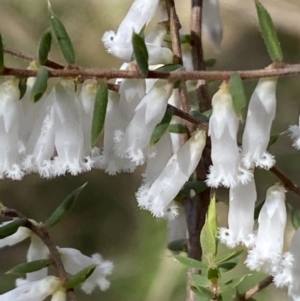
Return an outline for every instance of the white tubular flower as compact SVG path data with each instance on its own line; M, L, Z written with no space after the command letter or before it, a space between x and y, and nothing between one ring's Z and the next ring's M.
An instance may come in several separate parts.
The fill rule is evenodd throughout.
M98 286L100 290L104 291L110 287L110 282L105 278L112 273L113 267L113 263L110 261L104 261L100 254L95 254L90 257L84 255L79 251L75 249L69 248L58 248L59 253L61 254L61 258L64 265L65 269L68 273L73 275L77 273L83 269L91 265L98 265L90 277L82 284L81 288L85 293L89 294Z
M93 158L95 162L95 167L103 169L110 175L115 175L121 172L133 172L135 169L135 164L126 158L121 158L116 155L114 151L114 134L117 129L125 129L127 124L128 124L120 114L119 105L119 94L113 91L109 91L107 109L104 127L104 136L103 149L100 156L99 155Z
M252 95L249 103L246 122L242 142L242 153L243 157L242 161L246 168L250 168L255 166L267 169L271 168L275 163L274 157L267 152L267 148L269 141L272 123L275 117L276 109L276 90L277 78L263 78L265 79L260 79Z
M244 170L239 167L239 151L237 141L238 124L239 122L234 110L231 96L229 92L228 85L224 82L220 87L219 91L213 96L212 100L213 112L209 122L209 134L211 137L212 148L211 155L213 165L210 168L209 174L206 181L208 186L215 187L222 185L226 187L234 187L240 181L243 185L250 181L252 176L251 172Z
M273 275L278 271L280 262L284 239L284 233L286 222L285 190L282 186L274 185L268 189L265 202L260 212L258 220L259 225L254 248L249 251L247 258L245 262L250 270L262 270Z
M136 108L135 114L124 133L121 129L115 132L115 151L118 156L128 158L137 165L142 165L145 160L145 151L149 144L152 133L156 125L162 120L167 106L167 102L172 92L173 86L174 85L164 80L160 80L155 83L153 87L149 92L142 100Z
M78 98L80 107L81 122L83 131L84 143L84 151L83 149L84 156L90 156L92 150L91 141L91 132L93 115L95 99L97 88L97 80L86 80L83 84Z
M10 178L14 180L19 180L23 177L24 173L21 171L19 162L20 160L18 150L19 149L18 140L19 123L20 113L19 97L18 80L14 79L3 82L0 86L0 155L0 178L6 177Z
M206 136L204 131L198 130L178 151L177 153L172 156L163 170L146 193L146 190L142 195L138 193L136 195L139 206L144 209L150 210L155 217L168 217L171 219L177 216L177 209L175 205L170 206L170 204L176 196L184 184L189 178L199 163L206 140Z
M54 176L53 162L51 160L55 150L54 139L55 132L54 129L54 111L53 107L54 97L54 89L45 99L40 100L41 105L39 110L30 136L27 143L26 148L26 155L22 163L22 168L27 172L38 172L41 177L49 178Z
M79 105L75 93L75 87L73 81L63 81L55 86L54 101L53 109L54 111L55 146L58 156L56 157L54 162L55 174L61 175L68 171L71 175L76 175L81 172L92 169L90 161L84 162L84 140L82 126L80 120L80 116Z
M293 146L296 150L300 150L300 117L299 115L299 120L298 125L293 125L289 127L288 131L290 136L293 141L292 147Z
M62 286L61 280L59 278L52 276L47 276L46 278L33 282L24 283L12 290L0 295L0 301L43 301L47 296L52 295Z
M254 178L252 178L250 182L244 185L239 182L234 188L230 188L229 195L229 206L228 223L229 229L224 228L220 228L219 233L219 237L221 242L225 244L230 248L235 248L240 242L249 248L253 242L254 235L253 237L254 216L255 204L257 197L256 188Z
M57 291L52 295L51 301L67 301L67 297L66 292L64 289L61 289Z
M223 32L221 16L220 13L219 0L203 0L203 29L205 33L208 37L213 46L216 51L219 51L222 39Z
M300 299L300 284L299 280L300 274L300 255L299 251L300 247L300 228L298 228L293 237L291 242L290 251L293 257L293 263L291 267L291 276L290 283L288 289L288 294L292 299L294 301L299 301Z
M133 53L131 40L133 32L139 33L145 25L149 23L153 16L159 4L159 0L135 0L129 11L124 19L121 23L116 34L112 30L103 34L102 40L108 52L115 56L123 61L127 62L131 61L132 51Z

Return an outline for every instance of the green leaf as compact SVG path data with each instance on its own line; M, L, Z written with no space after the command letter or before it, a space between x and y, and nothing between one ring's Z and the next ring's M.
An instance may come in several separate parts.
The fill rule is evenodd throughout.
M220 264L221 263L226 262L237 257L245 251L244 249L240 249L242 250L238 250L228 254L226 254L216 258L216 264Z
M170 72L182 69L183 66L179 64L167 64L165 65L160 67L154 70L157 72Z
M283 57L282 56L282 52L278 38L271 18L268 12L262 4L257 0L255 0L256 8L258 16L261 31L263 39L267 48L267 50L272 61L275 62L281 62Z
M39 69L36 80L35 80L31 93L31 99L35 102L37 102L43 95L47 89L48 73L48 71L46 67L42 66Z
M7 274L22 275L28 273L34 272L42 269L51 265L52 263L53 262L49 259L44 259L40 260L37 260L20 264L14 267L5 273Z
M148 61L148 53L144 40L139 34L133 33L132 39L133 49L134 56L138 66L140 72L143 77L147 77L148 75L149 70Z
M198 286L201 287L209 288L211 283L209 279L206 276L197 274L192 274L191 277L195 285L198 287Z
M40 65L45 65L46 61L47 61L49 52L50 52L52 40L52 36L50 31L46 31L42 36L39 43L38 52L38 58Z
M160 139L167 130L170 124L173 114L173 110L170 108L169 107L166 111L164 116L162 120L155 128L152 134L150 141L150 145L155 145Z
M188 196L189 198L190 194L191 189L192 190L197 194L201 193L202 192L208 188L205 182L203 181L198 181L194 180L196 181L190 181L186 182L179 192L178 196L183 197Z
M19 227L23 226L27 221L27 218L20 218L22 219L17 219L3 226L0 226L0 239L2 239L9 236L13 234L17 231Z
M187 252L187 243L188 243L187 239L178 239L180 240L175 240L170 242L167 246L167 247L170 251L177 252Z
M98 265L92 265L83 269L72 277L72 278L63 285L65 289L69 289L73 288L77 286L86 280L94 271L97 266Z
M69 65L71 65L75 63L75 52L72 43L66 30L63 24L62 23L55 15L51 14L51 25L55 35L57 39L62 53L66 61Z
M208 59L204 61L205 68L206 67L212 67L216 64L217 60L213 58L209 59Z
M78 196L87 183L86 183L71 192L63 201L59 206L52 214L45 223L45 227L49 228L53 226L57 223L70 211L74 204L77 199Z
M263 201L257 204L256 203L254 214L254 220L257 220L259 215L260 211L262 208L265 202L265 200L263 200Z
M0 33L0 72L2 72L5 67L4 64L4 49L2 40L2 36Z
M180 43L183 44L190 44L192 42L192 38L191 35L186 34L184 35L180 35ZM168 43L172 43L172 40L171 35L167 34L168 35L165 35L164 41Z
M300 211L292 208L291 211L291 221L294 228L296 231L300 226Z
M238 258L235 258L229 261L223 262L217 265L217 267L221 270L223 271L221 272L227 272L231 270L236 267L236 266L238 263Z
M243 120L243 111L246 106L247 102L242 79L238 73L234 73L230 78L229 86L230 90L230 95L231 93L234 109L236 114L240 120Z
M20 78L18 86L18 88L20 92L20 98L18 99L22 99L26 92L27 88L27 78Z
M178 255L177 255L173 257L182 264L188 267L189 267L201 270L207 269L207 264L206 264L203 262L190 258Z
M209 268L207 272L207 277L210 281L214 282L218 279L220 278L220 272L218 268Z
M235 288L247 277L251 275L252 274L247 274L242 276L236 277L234 278L219 287L219 291L220 293L224 293L234 289Z
M214 298L214 294L212 293L210 289L203 287L199 286L199 287L192 286L191 288L193 292L194 292L198 295L202 297L208 298L208 300L210 300Z
M205 223L203 227L200 235L200 239L203 252L206 257L210 257L211 255L215 255L217 252L217 228L216 207L216 202L215 195L211 200L208 210L208 211Z
M201 122L203 122L207 123L209 120L210 115L208 118L205 114L195 110L194 110L190 112L190 114Z
M187 133L187 128L182 124L170 124L168 128L169 132L172 133L183 134Z
M270 147L271 146L277 142L280 136L280 134L275 134L274 136L273 134L270 138L267 149L267 151Z
M93 115L92 124L91 141L93 147L96 143L98 138L101 133L104 126L106 114L107 105L108 101L108 87L106 82L100 82L98 86L95 99Z

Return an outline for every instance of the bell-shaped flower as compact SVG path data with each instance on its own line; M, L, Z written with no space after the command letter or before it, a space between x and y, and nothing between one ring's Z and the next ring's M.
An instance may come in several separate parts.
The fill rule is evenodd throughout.
M73 81L63 81L55 86L53 95L54 99L53 109L54 111L54 125L55 135L54 140L57 156L54 161L55 174L61 175L68 171L71 175L76 175L81 172L86 171L91 169L91 160L84 156L84 139L82 126L80 120L80 111L78 101L75 94L75 87Z
M32 282L24 283L14 289L9 291L6 293L0 295L0 301L42 301L48 296L55 294L57 291L62 289L62 283L60 279L56 277L52 276L48 276L40 280Z
M244 184L251 180L252 174L248 171L241 168L239 164L240 161L239 150L237 143L237 135L239 122L233 107L231 95L230 96L228 85L224 82L220 87L219 91L213 96L212 100L213 112L209 122L209 134L211 138L211 156L213 165L210 168L206 181L208 186L215 187L222 185L226 187L234 187L239 181Z
M156 125L162 120L167 106L167 102L172 92L173 84L169 83L164 80L158 80L154 85L152 89L145 96L136 108L135 114L125 131L119 130L115 131L115 151L118 156L128 158L137 165L142 165L145 160L145 152L149 144L152 133Z
M277 78L264 78L260 79L252 95L249 103L245 127L242 140L242 154L243 158L242 161L246 168L250 168L255 166L267 169L271 168L275 163L274 157L267 152L267 148L269 142L272 123L275 117L276 109L276 90Z
M102 38L102 40L108 52L115 56L123 61L128 62L131 60L133 50L131 40L133 32L140 33L143 27L150 22L156 11L158 7L159 0L135 0L124 19L121 23L116 33L112 31L105 32Z
M20 166L19 145L18 144L19 139L18 137L19 125L20 111L18 81L17 79L12 79L2 83L0 86L0 178L6 177L10 178L14 180L20 180L24 174L21 169Z
M284 233L286 222L286 217L285 194L286 190L280 185L276 184L268 189L265 202L259 214L258 221L259 226L258 229L254 247L249 252L245 262L250 270L262 270L273 275L278 271L281 257L284 240Z
M112 273L113 267L113 263L110 261L104 261L100 254L95 254L90 257L83 254L79 251L75 249L71 248L58 248L65 270L70 274L73 275L85 268L92 265L97 265L97 266L91 276L84 281L81 288L85 293L90 294L97 286L103 291L109 288L110 282L105 278Z
M254 216L255 204L257 196L255 182L253 177L250 182L246 184L239 183L234 187L230 188L229 193L229 206L228 223L229 229L223 228L219 228L219 238L221 242L225 244L230 248L234 248L240 243L241 243L248 247L252 245L254 236L253 237Z
M166 166L153 183L149 189L142 194L137 193L137 200L140 207L149 210L156 217L168 217L171 219L177 215L177 209L175 205L169 206L182 187L194 171L198 164L202 155L206 140L206 136L204 131L198 130L169 160Z
M121 116L121 112L119 106L119 94L113 91L109 91L107 108L105 121L104 128L104 135L103 148L100 155L95 153L93 158L96 168L104 169L109 175L115 175L121 172L133 172L135 169L135 164L126 158L121 158L116 155L114 151L114 134L116 130L121 129L125 129L128 124L128 122ZM130 115L129 109L126 114L126 116Z
M203 0L203 11L202 15L203 21L202 25L205 33L208 37L213 46L216 51L219 51L222 39L223 31L222 23L219 4L219 0Z
M296 150L300 150L300 117L299 115L299 120L298 125L293 125L289 127L288 131L292 140L293 140L293 146Z

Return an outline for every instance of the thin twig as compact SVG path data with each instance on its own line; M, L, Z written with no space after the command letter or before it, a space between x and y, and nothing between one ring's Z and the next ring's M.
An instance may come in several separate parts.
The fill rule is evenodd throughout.
M177 71L169 72L149 71L148 78L164 79L177 81L180 80L186 81L187 80L229 80L231 75L238 73L242 79L256 79L268 77L299 75L300 73L300 64L285 64L278 68L272 69L243 70L231 71ZM107 79L126 78L136 79L143 78L141 74L137 71L115 70L108 70L92 68L84 68L80 69L49 70L49 77L71 77L84 79L91 78L103 78ZM1 75L7 75L23 77L25 78L30 77L34 77L37 75L37 71L24 69L10 68L5 68L0 74Z
M256 285L250 289L245 293L243 295L239 296L239 300L243 301L246 300L250 299L254 295L262 290L271 284L273 280L273 278L272 276L268 276Z

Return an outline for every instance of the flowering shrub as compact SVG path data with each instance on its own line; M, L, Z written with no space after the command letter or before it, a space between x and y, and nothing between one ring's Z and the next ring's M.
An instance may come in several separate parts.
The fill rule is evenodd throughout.
M288 252L283 251L284 237L287 217L286 192L290 190L300 195L300 189L275 167L276 159L267 149L279 137L270 137L272 123L276 116L276 86L278 76L295 72L295 68L283 63L281 48L269 13L259 1L255 1L261 32L272 62L269 66L261 70L234 72L204 72L206 62L203 57L201 34L201 27L214 48L220 51L223 30L218 0L192 0L191 34L185 34L181 31L174 0L135 0L116 32L106 31L101 39L108 53L122 61L120 70L103 70L82 68L75 65L75 51L64 25L54 13L48 0L48 6L52 31L45 32L39 43L38 57L31 61L27 69L16 69L5 66L4 55L7 50L0 38L0 74L7 77L0 86L0 177L21 180L26 174L35 173L46 179L67 174L75 175L99 168L112 176L122 172L133 173L138 166L145 165L141 185L136 193L137 204L141 209L148 210L154 217L167 219L169 224L169 247L178 261L192 269L188 276L188 293L194 301L197 295L205 300L246 300L272 282L279 288L286 288L290 300L300 300L299 273L300 215L294 209L290 213L296 230ZM84 184L70 194L44 223L30 219L14 209L0 205L1 215L11 220L2 223L0 230L0 247L11 246L29 237L31 242L27 255L27 262L13 268L8 272L24 276L16 280L16 288L1 295L0 300L43 300L51 295L51 301L77 300L73 289L79 286L88 295L97 288L103 291L109 288L110 283L107 277L113 272L113 262L105 260L97 253L90 257L73 248L60 248L54 245L47 230L60 221L73 205ZM252 273L262 272L267 275L263 282L248 292L240 293L237 287L249 274L224 281L223 274L234 269L241 254L245 254L244 264ZM263 204L256 205L257 196L254 172L256 168L265 169L278 177L279 182L268 188ZM217 215L218 188L223 187L229 190L228 228L218 226ZM63 66L48 59L53 36L56 38L67 64ZM251 97L245 115L246 97L243 88L243 79L259 78ZM300 130L297 124L287 129L295 149L300 150ZM210 99L205 79L223 80L220 87ZM220 255L219 243L239 249ZM56 268L57 276L48 276L48 268L51 264ZM242 141L238 141L239 126L244 122ZM101 147L96 143L103 137ZM153 21L157 23L152 27L148 24Z

